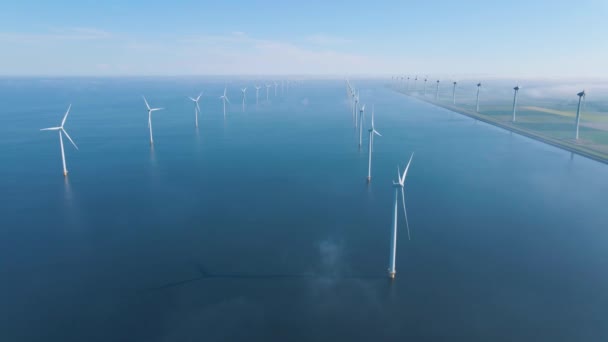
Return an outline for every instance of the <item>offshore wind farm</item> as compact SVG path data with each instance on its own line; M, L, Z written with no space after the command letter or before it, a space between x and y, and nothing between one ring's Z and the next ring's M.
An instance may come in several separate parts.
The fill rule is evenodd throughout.
M141 6L129 2L61 3L10 3L0 13L0 201L0 299L4 315L0 322L0 341L576 341L608 341L608 248L608 211L604 210L608 189L608 48L600 43L608 31L603 25L608 6L588 0L572 3L514 0L507 3L386 1L363 7L316 0L292 3L177 1L170 6L152 0Z

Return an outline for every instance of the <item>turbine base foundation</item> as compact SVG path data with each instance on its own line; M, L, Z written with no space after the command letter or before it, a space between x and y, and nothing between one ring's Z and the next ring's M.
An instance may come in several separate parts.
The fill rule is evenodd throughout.
M68 171L64 171L63 174L66 178L68 174Z
M396 272L392 271L394 272L389 271L388 273L388 277L391 279L394 279L396 274Z
M371 183L371 176L368 176L367 179L367 183Z

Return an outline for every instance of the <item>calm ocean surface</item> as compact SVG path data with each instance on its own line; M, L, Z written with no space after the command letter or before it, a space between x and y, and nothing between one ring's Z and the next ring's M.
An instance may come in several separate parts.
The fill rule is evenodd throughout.
M266 103L264 90L260 90L260 105L256 107L254 81L234 81L227 84L231 103L224 121L220 99L226 81L188 78L90 79L0 79L0 331L1 341L217 341L221 340L280 341L608 341L608 166L392 92L380 82L354 82L370 115L374 103L376 129L383 135L375 140L372 184L367 186L367 132L360 152L343 81L304 81ZM415 155L406 183L406 198L412 241L408 241L401 215L396 278L391 284L387 278L393 190L397 164L403 166L413 151ZM69 103L73 106L65 127L80 149L64 140L69 178L63 179L58 134L38 129L59 125ZM153 114L155 149L150 149L146 112L141 95L145 95L152 106L167 109ZM203 89L199 131L194 128L194 105L186 96L195 96ZM249 86L247 109L242 113L240 86Z

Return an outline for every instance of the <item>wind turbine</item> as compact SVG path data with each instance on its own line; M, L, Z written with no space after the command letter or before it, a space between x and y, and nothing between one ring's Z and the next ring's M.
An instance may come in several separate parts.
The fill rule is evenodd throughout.
M63 172L64 176L67 176L68 172L67 170L65 157L63 141L62 134L65 134L66 136L76 149L78 150L78 148L64 128L65 123L71 108L71 104L70 104L63 118L60 126L40 129L42 131L59 131L59 136L61 151L62 160L63 168Z
M476 106L476 112L479 113L479 97L481 85L482 85L480 81L477 85L477 89Z
M407 80L407 91L411 90L410 89L410 78L408 75Z
M423 96L426 96L426 91L427 79L425 76L424 83L423 92Z
M268 103L269 101L269 90L271 86L271 84L267 84L265 85L266 87L266 99Z
M455 106L455 94L457 83L455 80L453 83L453 103Z
M277 97L277 90L278 84L275 80L274 82L274 94L275 92L274 96Z
M246 95L247 87L243 88L241 90L243 94L242 103L242 107L244 113L245 110Z
M417 76L415 76L414 83L414 91L417 91L417 78L418 80Z
M391 245L388 274L391 279L395 279L396 269L395 267L396 259L397 229L398 225L398 206L399 190L401 190L401 194L406 225L408 236L408 240L411 240L407 215L405 203L404 188L404 183L414 154L412 154L402 176L398 166L398 182L393 182L393 186L395 189L394 205L393 222L393 230L391 236Z
M151 118L152 116L152 112L161 110L164 108L151 108L148 103L145 97L142 96L146 105L148 112L148 116L149 118L148 123L150 135L150 145L153 145L153 141L152 124Z
M226 116L226 103L230 104L230 102L227 96L227 90L225 87L223 95L218 98L222 99L223 105L223 109L224 119Z
M355 128L359 127L358 126L358 121L356 117L357 109L358 109L359 97L359 93L357 90L357 93L354 98L354 102L355 106L354 106L355 124Z
M436 83L436 88L435 101L438 101L439 86L440 80L437 80Z
M256 93L256 105L260 104L259 103L259 90L262 88L258 85L255 85Z
M368 129L369 134L369 138L368 157L368 174L367 179L368 183L371 182L371 167L372 161L373 143L374 135L382 136L379 132L375 130L374 123L374 107L373 105L372 110L371 126L369 130Z
M576 118L576 140L580 139L579 138L579 128L580 122L581 106L581 102L585 103L584 102L586 97L585 89L577 94L577 96L579 96Z
M517 85L517 86L512 89L514 89L514 93L513 108L512 121L515 122L516 120L516 109L518 92L520 89L519 85Z
M201 92L196 99L191 97L188 98L193 101L195 104L195 127L199 128L198 127L198 116L200 112L199 101L201 97L202 93L203 92Z
M281 96L284 96L284 80L281 80Z
M362 144L362 139L363 123L365 107L365 105L363 105L360 110L359 121L359 148L361 148Z

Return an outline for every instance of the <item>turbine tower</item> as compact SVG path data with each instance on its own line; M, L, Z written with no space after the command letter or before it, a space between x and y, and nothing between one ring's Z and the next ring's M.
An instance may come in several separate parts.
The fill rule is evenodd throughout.
M148 115L149 119L148 122L150 137L150 145L153 145L153 140L152 123L151 119L152 115L152 112L161 110L164 108L151 108L148 103L145 97L142 96L143 98L148 111Z
M453 103L455 106L455 94L457 83L455 80L453 83Z
M404 188L404 183L414 154L412 153L409 161L402 176L398 167L398 182L393 182L393 186L395 190L394 203L393 220L393 224L391 238L390 252L389 267L388 272L389 278L394 279L396 272L396 252L397 238L398 216L398 206L399 192L401 192L402 198L403 208L405 219L408 236L408 240L411 240L410 235L409 226L406 209L405 203Z
M266 87L266 101L269 102L269 90L271 86L271 84L267 84L265 85Z
M188 98L193 101L195 104L195 127L198 128L198 116L200 112L199 101L202 94L202 92L201 92L196 99L191 97Z
M426 96L426 92L427 78L424 79L423 95L424 96Z
M363 105L360 110L359 121L359 145L358 143L359 150L362 146L362 139L363 123L365 107L365 105Z
M227 96L227 90L225 87L223 95L218 98L221 99L223 103L223 109L224 119L226 116L226 103L230 104L230 102Z
M246 95L247 87L241 89L243 95L242 100L242 109L244 113L245 110Z
M255 85L256 93L256 105L260 104L259 103L259 90L262 88L258 85Z
M576 118L576 135L575 137L577 141L579 138L579 129L580 121L581 109L581 105L582 101L584 103L586 96L585 89L577 94L577 96L579 96Z
M438 101L439 87L440 80L437 80L436 83L436 88L435 101Z
M275 92L274 96L277 97L277 90L278 84L275 80L274 82L274 94Z
M71 104L70 104L63 118L60 126L40 129L40 131L59 131L59 137L61 152L63 168L63 172L64 176L67 176L68 172L67 170L64 150L64 146L63 141L62 134L65 134L66 136L76 149L78 150L78 148L64 128L65 123L71 108Z
M368 130L369 134L368 158L368 173L367 180L369 184L371 181L371 171L372 159L373 145L374 135L382 136L379 132L375 130L374 123L374 114L375 110L373 105L372 109L371 128Z
M410 78L408 75L407 80L407 91L411 90L410 89Z
M414 91L417 91L417 78L418 80L417 76L415 76L414 83Z
M481 85L482 85L481 82L477 84L477 89L476 106L476 112L479 113L479 97Z
M355 123L355 128L359 127L358 126L358 121L356 117L357 110L358 110L359 97L359 93L357 90L357 93L355 97L354 98L354 105Z
M520 89L519 85L518 85L512 89L514 89L513 112L512 115L512 122L515 122L516 120L516 111L518 92Z

